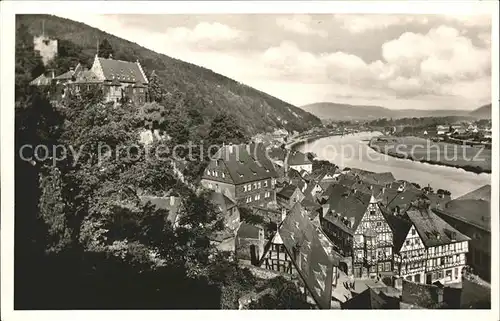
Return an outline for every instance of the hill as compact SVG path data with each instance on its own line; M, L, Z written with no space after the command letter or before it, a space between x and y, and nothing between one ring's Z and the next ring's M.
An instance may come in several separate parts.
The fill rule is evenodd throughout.
M322 119L333 119L341 121L352 120L373 120L383 118L392 118L394 119L412 117L439 117L450 116L473 117L468 111L460 110L427 110L407 109L393 110L385 107L365 105L354 105L325 102L321 102L302 106L301 108L313 114Z
M303 131L321 123L319 119L299 108L267 94L202 67L163 55L142 47L137 44L120 38L84 24L67 19L49 15L16 15L16 28L24 24L32 35L40 35L43 23L45 35L59 40L58 64L56 68L57 73L63 73L80 62L90 68L96 51L96 43L100 40L107 39L114 50L114 59L133 61L139 60L148 77L154 70L159 77L166 90L171 93L179 92L184 93L189 92L194 93L200 101L198 106L205 122L209 123L220 110L233 115L240 124L250 134L282 128L289 130Z
M492 117L492 103L485 105L478 108L469 113L470 116L481 119L491 119Z

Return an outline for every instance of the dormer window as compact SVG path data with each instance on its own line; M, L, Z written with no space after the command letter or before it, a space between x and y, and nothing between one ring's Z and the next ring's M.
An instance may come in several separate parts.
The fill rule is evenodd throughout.
M243 174L239 174L239 177L242 178L243 176Z

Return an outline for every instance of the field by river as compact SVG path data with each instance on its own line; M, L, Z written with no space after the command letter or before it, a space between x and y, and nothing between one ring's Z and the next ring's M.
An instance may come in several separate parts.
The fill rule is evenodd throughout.
M491 149L446 143L442 142L434 142L423 138L415 137L381 137L372 139L370 146L377 151L395 157L403 158L433 164L450 166L459 168L476 173L491 173Z
M395 178L417 183L423 186L431 185L435 190L440 189L449 190L452 194L452 198L458 197L462 195L487 184L491 184L491 174L484 173L478 174L470 172L457 168L424 163L393 157L383 154L377 152L368 146L368 141L374 137L381 136L380 133L366 132L364 133L352 134L344 136L338 136L323 138L297 147L297 149L303 152L312 152L316 154L318 158L328 160L336 164L341 167L359 168L375 172L392 172Z

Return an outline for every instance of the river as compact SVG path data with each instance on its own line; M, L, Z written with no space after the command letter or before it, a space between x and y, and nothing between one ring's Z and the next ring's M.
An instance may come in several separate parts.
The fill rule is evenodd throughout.
M376 172L392 172L395 178L417 183L423 187L429 184L434 190L441 189L449 190L453 199L487 184L491 184L491 174L477 174L456 168L444 166L427 164L404 159L396 158L383 154L377 152L368 147L368 139L382 134L371 132L361 132L363 133L352 134L344 136L334 136L323 138L298 146L297 149L303 152L311 152L317 155L317 158L327 160L343 168L345 167L356 168Z

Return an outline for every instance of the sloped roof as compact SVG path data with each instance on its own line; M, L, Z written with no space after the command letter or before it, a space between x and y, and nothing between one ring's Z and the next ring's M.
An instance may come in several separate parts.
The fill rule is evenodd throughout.
M356 229L360 222L370 202L371 195L357 191L355 192L345 189L338 188L336 192L331 193L327 202L329 206L329 210L323 218L345 230L344 231L352 234ZM341 221L346 217L349 222L353 221L353 225L349 227Z
M385 300L370 287L361 293L355 296L351 299L342 304L342 309L385 309L388 302Z
M240 238L244 238L259 239L259 232L263 229L260 227L256 226L243 222L242 222L237 232L237 237Z
M457 199L451 201L446 204L444 208L440 212L445 214L453 218L457 219L466 223L474 225L484 230L491 232L491 210L490 203L484 200L466 199Z
M386 215L386 220L390 227L393 233L393 243L395 253L399 252L411 228L412 224L410 221L394 215Z
M476 200L485 200L483 201L491 202L491 185L488 184L481 187L462 196L456 199L459 200L471 200L469 199Z
M71 79L73 77L74 73L75 72L71 70L69 71L68 71L60 75L55 77L54 79L59 80L64 80Z
M329 252L333 245L325 245L324 243L332 243L324 239L319 234L319 229L312 224L301 205L298 202L291 210L289 214L282 223L278 231L285 247L293 258L293 253L297 253L300 258L300 266L295 259L294 264L304 282L310 291L312 296L320 308L325 309L329 309L331 304L331 295L333 275L333 265L338 266L338 259L331 256Z
M52 79L44 75L46 74L42 74L30 82L30 85L37 86L45 86L50 85Z
M312 162L308 159L307 155L301 152L296 150L293 150L289 152L288 159L288 165L292 166L303 165L312 164Z
M290 184L288 185L287 185L277 193L277 196L288 199L292 197L293 193L295 192L298 187L296 185Z
M80 72L77 76L75 83L87 84L88 83L101 83L101 81L93 71L89 70L85 70L85 71Z
M388 209L392 211L398 207L403 211L409 207L413 201L417 200L419 197L423 196L423 192L420 191L406 190L405 191L397 193L396 194L388 203L387 205Z
M210 195L210 199L215 205L219 206L219 207L222 212L226 212L230 210L237 205L236 203L225 195L221 193L213 191Z
M218 152L213 156L207 168L217 168L217 160L220 160L225 166L230 176L230 180L235 184L243 184L249 182L277 177L277 174L273 165L270 160L266 157L264 148L257 144L251 144L243 145L226 145L220 148ZM207 175L206 171L205 171L202 178L213 180L219 180L224 181L223 179Z
M134 83L139 82L145 84L149 83L141 71L140 66L138 62L131 62L119 60L103 58L99 57L98 59L102 69L102 71L106 81L111 81L115 79L121 82L127 82Z
M406 215L414 225L425 246L428 247L447 244L458 241L468 241L470 238L461 233L450 225L429 209L421 207L420 208L412 207L406 212ZM451 234L454 234L454 240L452 240Z
M169 213L166 219L171 223L174 224L177 220L182 201L180 197L172 196L163 197L149 196L140 196L140 200L145 204L150 203L156 207L156 208L165 210L169 212Z

